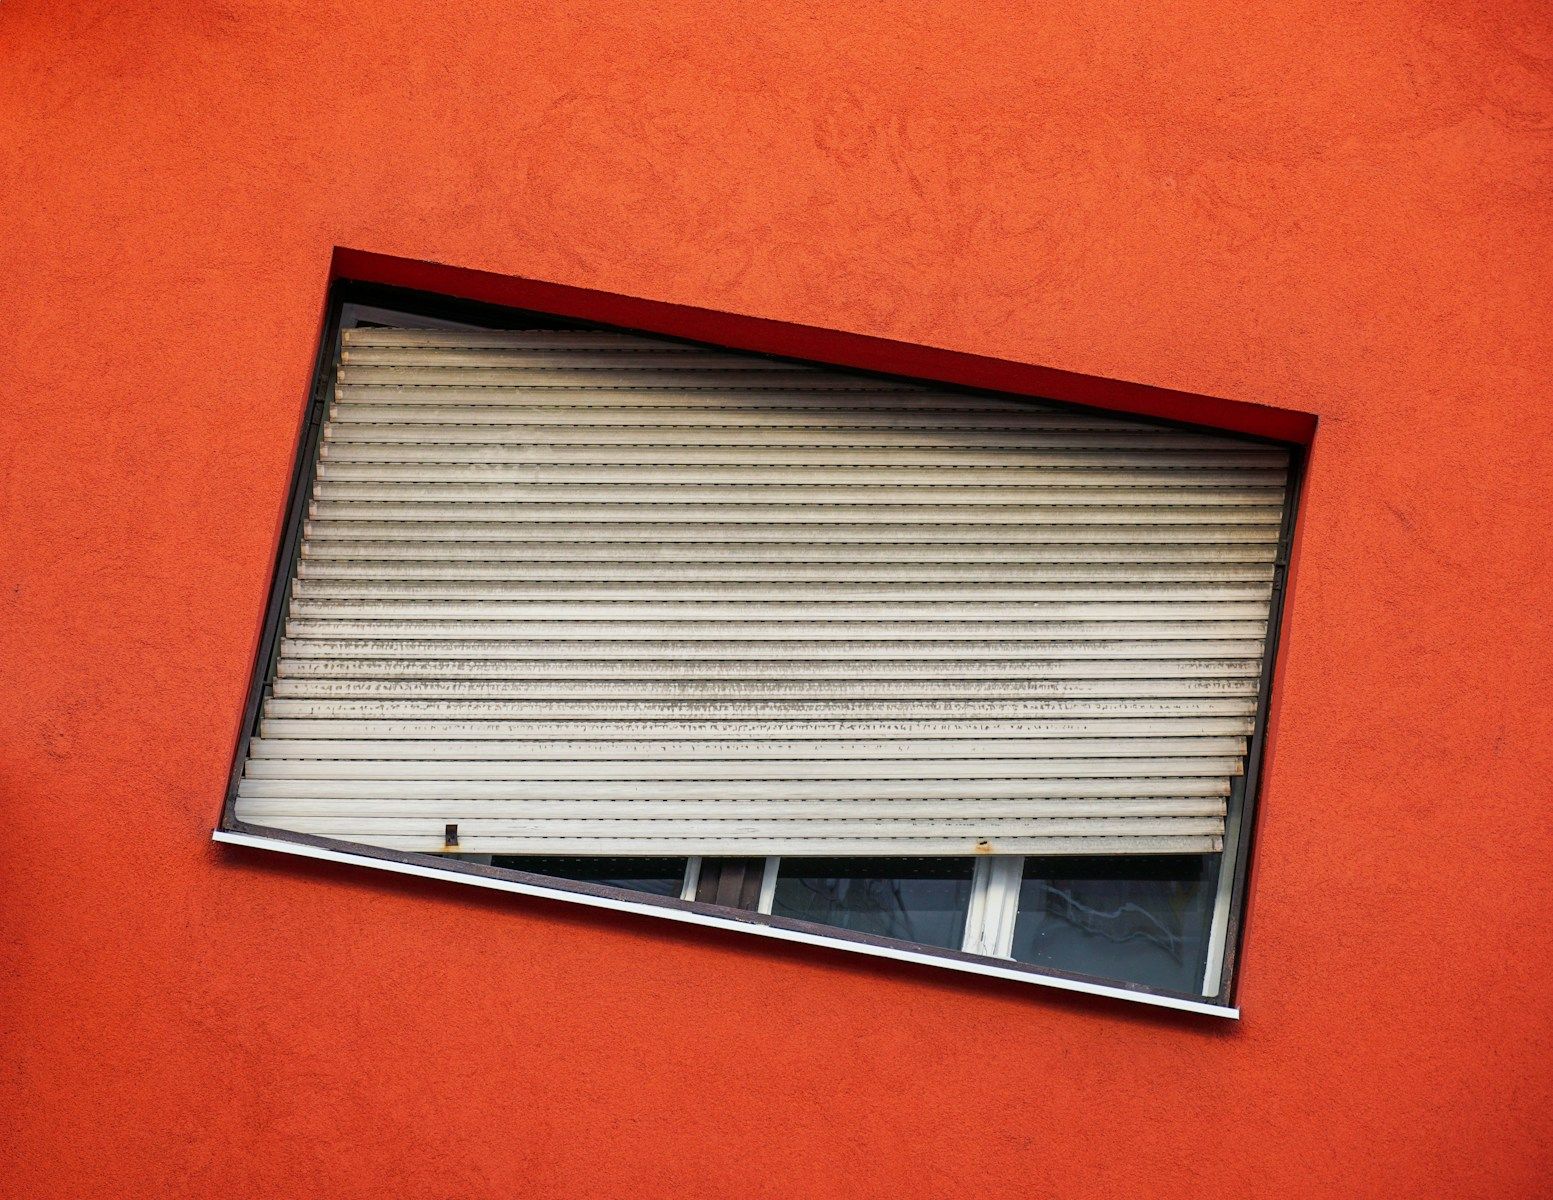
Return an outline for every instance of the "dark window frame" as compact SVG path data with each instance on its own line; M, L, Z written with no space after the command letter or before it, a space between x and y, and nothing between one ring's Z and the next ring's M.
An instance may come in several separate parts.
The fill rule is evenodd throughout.
M1224 430L1213 426L1128 413L1126 420L1241 439L1248 444L1275 446L1289 453L1287 492L1272 581L1272 596L1257 710L1243 774L1230 800L1240 808L1219 991L1213 995L1156 988L850 931L756 912L764 860L704 858L693 901L459 860L455 857L396 851L241 822L234 816L237 788L275 667L307 505L316 472L318 446L335 381L342 329L382 323L370 318L387 313L494 329L613 329L718 349L743 348L393 286L339 277L331 283L293 463L282 531L276 550L263 625L232 758L217 834L277 842L365 861L369 865L400 864L416 872L501 881L561 898L590 898L640 910L663 909L717 923L811 935L809 940L941 960L943 965L994 968L1000 977L1072 983L1087 991L1161 1003L1171 1007L1234 1015L1245 926L1247 891L1256 835L1259 786L1287 588L1287 575L1305 467L1306 447L1297 442ZM1091 406L933 380L934 387L1007 400L1032 400L1085 412L1103 411ZM819 363L829 369L920 384L919 377ZM352 309L374 310L360 320Z

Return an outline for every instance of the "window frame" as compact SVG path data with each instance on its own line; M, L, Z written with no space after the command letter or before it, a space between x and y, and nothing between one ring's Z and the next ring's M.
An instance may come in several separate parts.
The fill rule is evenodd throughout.
M1245 771L1232 792L1203 991L1176 992L1020 963L1008 958L1024 860L1014 856L977 859L964 942L959 950L930 947L771 915L779 859L753 860L741 869L737 908L712 902L729 860L691 858L680 896L661 896L434 855L395 851L240 822L235 815L237 788L275 666L324 423L334 385L342 329L408 318L441 328L609 328L719 349L742 349L652 331L340 277L330 284L296 449L263 622L214 842L254 848L722 928L1091 995L1111 997L1188 1012L1238 1019L1235 1000L1260 778L1287 587L1288 568L1305 464L1305 447L1297 442L1128 412L1125 419L1196 432L1210 432L1287 450L1290 460L1284 513L1273 570L1270 612L1255 719L1247 750ZM934 380L934 387L1007 399L1018 394ZM1044 402L1094 413L1096 406L1031 396ZM861 369L859 374L921 382L920 378ZM857 370L825 363L832 370Z

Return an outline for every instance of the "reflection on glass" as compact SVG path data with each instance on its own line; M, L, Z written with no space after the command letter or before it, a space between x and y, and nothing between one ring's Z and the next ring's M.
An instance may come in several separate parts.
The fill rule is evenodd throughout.
M1180 992L1200 993L1221 856L1144 856L1026 858L1011 955L1016 960L1122 982Z
M856 859L852 858L786 858L780 862L772 914L935 946L959 948L962 940L971 890L973 863L969 858Z
M687 858L492 856L492 866L668 896L680 896L687 866Z

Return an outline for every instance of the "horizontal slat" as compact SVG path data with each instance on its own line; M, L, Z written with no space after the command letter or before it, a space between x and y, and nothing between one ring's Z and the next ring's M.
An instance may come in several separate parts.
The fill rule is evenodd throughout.
M801 507L821 505L851 508L913 506L954 515L957 511L1028 506L1251 507L1280 506L1283 498L1282 486L1174 488L1120 486L1016 485L976 487L906 486L846 487L687 485L636 486L451 482L387 483L366 481L322 482L313 488L314 503L407 504L470 502L478 503L543 504L551 506L655 504L708 507Z
M1014 473L1057 467L1102 467L1255 469L1283 465L1282 452L1231 447L1222 449L1174 450L1162 446L1156 449L1038 449L941 446L923 448L724 446L717 447L559 446L513 442L491 445L361 442L324 442L319 449L323 461L343 463L440 463L543 464L551 467L581 464L661 467L666 465L777 468L798 474L827 466L870 467L915 467L935 470L990 467Z
M751 807L705 803L676 806L638 802L639 816L631 812L631 801L599 805L598 815L577 816L578 804L561 804L535 812L530 807L514 812L488 804L495 812L471 812L471 801L424 801L418 804L386 799L379 813L354 803L309 813L303 805L250 798L238 820L355 821L384 833L394 821L458 820L461 842L465 820L472 835L506 834L545 837L632 835L632 825L645 837L815 837L909 837L914 834L1025 832L1053 837L1147 837L1159 834L1213 834L1218 831L1219 812L1174 813L1143 810L1106 818L1081 805L1078 813L1053 812L1038 801L987 802L992 812L977 818L956 817L953 806L914 806L905 798L895 802L905 810L892 818L883 806L863 806L857 801L842 801L863 810L817 809L826 824L819 830L798 806L785 806L769 817Z
M1056 837L999 835L995 838L921 835L895 838L859 837L679 837L634 835L629 841L611 837L526 837L472 833L460 836L459 854L606 856L730 856L775 855L786 857L822 856L903 857L991 854L1038 856L1127 854L1215 854L1223 848L1221 835ZM413 833L387 832L361 821L308 821L298 818L281 827L311 835L364 843L401 852L437 853L443 850L442 831L434 822L419 822Z
M686 385L636 389L604 389L589 381L557 386L464 383L449 376L441 381L418 384L363 383L346 377L338 382L333 400L337 406L372 405L397 407L583 408L607 410L696 409L749 412L763 409L838 413L947 411L972 414L1085 413L1032 398L998 398L894 381L872 381L877 385L860 390L808 387L807 382L794 376L764 377L756 388L737 380L702 386ZM1156 426L1118 416L1117 424L1150 429Z
M272 694L278 698L341 698L512 700L583 700L615 698L653 700L774 700L797 699L862 700L923 699L950 700L992 700L1014 698L1052 698L1233 697L1255 695L1257 684L1255 677L1079 680L999 679L795 679L759 680L726 678L654 680L619 679L467 680L302 679L283 677L273 680Z
M354 376L360 368L414 367L417 376L427 369L461 373L474 368L488 368L482 374L498 371L575 370L619 371L632 376L639 370L781 371L788 373L826 373L820 369L764 357L700 349L678 344L626 346L595 348L581 346L546 348L517 346L451 347L433 349L358 345L349 343L340 356L342 364Z
M754 494L754 488L828 488L863 493L932 487L957 491L1023 489L1167 488L1172 491L1240 487L1283 488L1286 472L1282 464L1238 470L1211 464L1197 467L1163 466L1107 466L1104 462L1027 472L1016 477L1006 468L832 466L745 467L741 468L629 466L569 466L460 462L396 463L324 462L318 464L317 478L323 481L388 483L498 485L531 488L590 488L721 487Z
M771 581L685 582L617 582L430 579L402 578L388 577L346 579L305 577L297 579L292 595L313 600L337 599L361 602L375 599L507 601L649 601L670 603L688 601L732 602L758 600L775 603L808 602L1006 602L1023 603L1078 602L1266 602L1272 585L1259 582L1139 582L1132 584L1082 582L1012 585L989 582L980 586L972 584L807 582L779 583Z
M1024 563L1007 565L990 579L984 564L883 562L805 564L777 562L707 564L687 562L630 562L449 561L422 558L387 561L307 559L299 563L299 579L325 581L488 581L606 587L727 585L734 586L925 588L931 591L984 585L992 595L1013 588L1055 584L1164 586L1194 582L1271 581L1273 562Z
M975 602L971 601L917 602L906 599L891 601L776 602L748 600L722 602L686 600L658 603L647 601L505 601L340 599L316 600L299 596L293 599L290 612L295 619L633 622L717 621L721 622L864 621L975 622L1008 621L1252 621L1266 618L1266 604L1253 601L1174 602L1168 599L1135 603L1094 601Z
M1127 621L928 622L834 621L819 623L812 621L764 622L738 630L745 640L1023 640L1227 640L1262 639L1265 634L1265 621ZM285 636L292 638L360 639L489 639L500 638L585 640L726 640L727 627L716 622L664 621L635 625L624 622L563 621L559 622L466 620L311 619L292 617L285 626Z
M707 659L730 663L743 659L790 662L813 658L884 661L909 659L914 665L937 660L1015 659L1061 661L1162 659L1167 660L1260 659L1263 643L1255 640L1212 641L1208 640L1157 641L1139 640L1049 642L969 640L942 642L918 640L876 641L860 640L721 640L648 642L625 640L556 641L509 639L436 640L432 639L383 640L361 639L281 641L281 661L315 659L470 660L497 663L507 660L594 661Z
M423 545L435 542L520 542L531 547L545 543L630 545L639 541L659 545L675 543L778 543L789 553L826 545L881 545L948 544L963 547L989 547L998 554L1013 554L1028 545L1101 545L1166 543L1275 545L1279 532L1276 524L1126 524L1094 525L1032 521L1012 526L896 524L840 524L807 526L799 536L790 525L733 522L687 526L643 523L534 523L524 526L513 522L309 521L305 523L304 534L310 541L412 541ZM970 557L982 557L980 549Z
M917 403L897 409L875 403L864 406L836 403L833 395L827 407L815 408L812 396L788 405L763 393L751 402L715 406L704 403L635 405L629 395L615 405L512 402L475 404L424 403L402 399L398 402L335 402L328 411L330 424L457 424L464 427L505 426L521 437L520 430L557 426L579 428L625 426L663 431L800 427L833 432L861 432L870 429L923 430L940 436L960 432L1003 430L1011 432L1100 431L1115 434L1118 430L1150 427L1119 422L1105 415L1011 405L957 404L944 397L930 408Z
M707 365L704 359L696 365L574 368L466 367L342 365L339 374L340 385L437 386L489 386L543 388L649 389L732 388L757 390L763 388L801 388L814 391L904 391L900 383L863 375L851 375L783 364L753 368L741 365L722 368Z
M343 331L342 340L348 348L425 346L432 347L525 347L533 349L551 349L671 347L684 344L650 336L598 330L550 329L528 330L463 330L362 327Z
M1224 802L1219 798L1108 798L1098 802L1081 799L977 799L988 807L975 818L965 817L965 801L928 799L753 801L606 800L581 802L564 800L497 801L383 798L353 799L329 797L261 798L244 795L241 820L263 821L277 818L456 821L476 833L484 830L528 831L537 836L630 832L621 822L640 822L644 836L709 834L727 836L762 832L812 835L819 830L801 828L799 821L819 819L835 822L823 831L838 836L869 834L895 837L928 823L966 827L973 818L998 823L1029 822L1048 835L1143 834L1166 832L1216 832L1214 821L1223 816Z
M521 660L476 658L399 660L386 657L281 657L276 675L281 678L312 678L466 680L583 679L595 678L679 680L702 679L979 679L1220 678L1257 676L1262 668L1259 659L1045 659L912 659L808 658L724 660L709 658Z
M803 538L824 536L832 527L876 525L897 529L905 525L941 528L951 537L954 530L975 530L983 536L1013 536L1017 531L1039 526L1195 526L1258 525L1276 528L1282 519L1279 506L1150 505L1121 502L1103 506L1033 505L965 506L925 505L706 505L695 503L622 503L587 505L522 502L389 503L328 500L310 502L311 531L353 523L374 528L388 521L417 529L424 523L462 523L484 529L495 523L519 524L529 530L588 523L617 528L648 524L698 530L712 524L719 532L744 529L753 523L786 526L785 536Z
M1169 777L1226 778L1240 774L1239 761L1229 758L1089 759L1023 759L990 757L937 759L786 760L782 761L727 759L657 761L646 759L594 760L580 762L436 760L379 762L314 758L256 759L247 764L246 779L368 780L426 780L450 782L456 786L465 781L505 781L518 774L524 781L664 781L915 780L923 778L1048 780L1163 778Z
M517 442L538 451L575 447L619 454L623 447L638 452L649 448L688 453L694 450L800 448L807 454L823 451L869 454L876 450L924 451L931 456L981 452L1016 458L1040 452L1105 450L1134 453L1198 451L1226 453L1244 451L1244 445L1209 436L1156 432L1103 430L1051 431L1015 436L995 430L921 430L880 427L853 429L832 426L692 429L620 426L531 425L515 429L502 425L426 423L390 424L335 420L326 425L323 437L332 448L350 445L509 446Z
M244 779L239 783L239 795L246 799L286 799L465 801L466 805L507 801L620 801L627 802L700 800L716 806L737 801L917 799L963 800L1132 797L1223 797L1229 795L1229 780L1185 778L1109 780L1086 779L945 779L793 780L566 780L340 779ZM706 815L714 820L729 809L717 807Z
M1255 711L1254 697L1132 698L998 699L964 700L894 698L862 700L554 700L402 699L366 698L291 698L271 696L264 704L267 716L324 719L424 720L667 721L673 722L736 721L758 723L813 719L821 721L954 721L1119 718L1249 718Z
M943 757L1076 759L1101 764L1130 759L1179 758L1194 760L1216 756L1237 759L1245 753L1245 738L1216 736L1051 738L970 737L954 738L904 737L893 739L823 738L772 740L756 736L668 740L614 739L436 740L422 733L414 738L365 740L258 737L249 743L249 757L254 760L328 759L333 760L474 760L506 763L510 773L518 764L553 761L627 760L634 761L725 759L736 760L811 760L856 759L900 762ZM1074 775L1095 774L1095 770L1075 770Z
M873 542L802 543L693 542L664 544L645 537L632 542L562 543L539 539L453 542L438 540L434 547L411 541L376 540L304 542L300 553L306 560L391 559L425 559L430 555L441 561L605 563L671 561L677 564L782 563L877 567L938 563L977 565L985 576L989 562L1025 566L1047 563L1187 562L1192 563L1272 562L1273 544L1260 541L1218 542L1067 542L1031 543L1019 546Z
M639 720L368 719L336 716L288 716L294 703L267 700L259 729L260 739L368 739L413 742L423 739L518 742L524 754L540 753L543 746L565 747L568 738L601 741L684 740L737 741L748 746L777 745L796 740L844 744L873 738L888 743L890 755L908 755L913 744L931 745L940 740L979 740L1012 744L1048 740L1055 745L1092 740L1101 745L1134 741L1196 742L1204 738L1232 737L1242 741L1252 733L1252 720L1243 716L1183 716L1093 719L1037 716L998 720L913 718L772 720L759 717L713 720L686 718Z

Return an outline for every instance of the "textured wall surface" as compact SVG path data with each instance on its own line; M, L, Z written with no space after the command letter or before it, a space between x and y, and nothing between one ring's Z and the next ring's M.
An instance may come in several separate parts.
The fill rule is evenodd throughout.
M0 804L1 1193L19 1197L196 1196L1537 1197L1553 1169L1553 813L1548 689L1553 23L1543 3L1217 4L860 2L300 3L295 0L50 4L0 4ZM1255 865L1240 1024L1217 1023L449 887L287 862L210 845L259 622L333 246L885 337L1318 414Z

